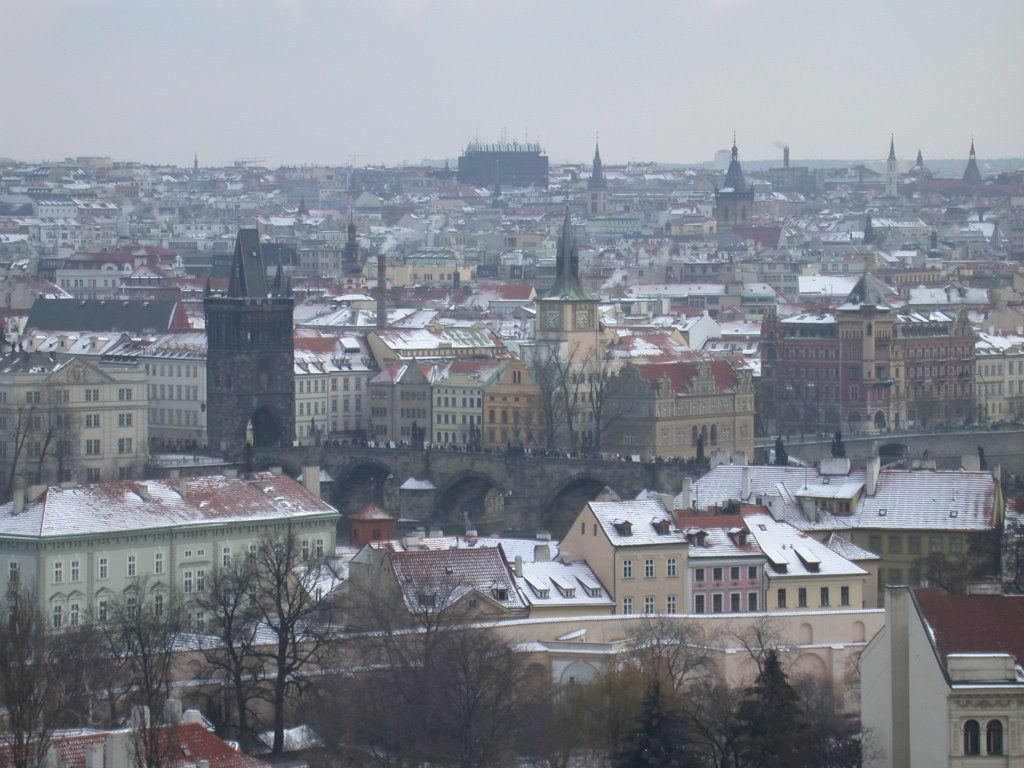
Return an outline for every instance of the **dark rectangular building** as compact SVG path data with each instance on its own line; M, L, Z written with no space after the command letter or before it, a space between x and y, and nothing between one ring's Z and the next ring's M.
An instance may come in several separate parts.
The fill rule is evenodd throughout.
M458 160L458 181L462 184L491 188L498 186L509 187L548 186L549 160L537 143L521 144L517 142L490 144L472 142Z

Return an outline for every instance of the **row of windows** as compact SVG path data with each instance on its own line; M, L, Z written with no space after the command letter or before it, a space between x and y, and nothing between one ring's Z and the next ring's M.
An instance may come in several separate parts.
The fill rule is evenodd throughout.
M656 612L656 598L653 596L645 596L643 599L643 613L648 614L652 614ZM676 614L678 609L677 596L673 595L666 596L665 612L669 614ZM622 615L629 615L634 613L634 598L628 596L623 598L622 607Z
M906 541L906 554L921 555L923 538L920 534L911 534L906 536L899 534L890 534L888 538L888 544L887 553L892 554L904 554L904 537ZM964 548L964 540L962 536L949 536L949 552L955 554L962 553ZM940 553L944 552L943 536L934 535L928 538L930 553ZM869 537L869 549L876 554L883 554L883 536L876 534Z
M196 365L169 364L145 363L144 368L146 375L165 376L181 378L198 378L199 371Z
M657 578L656 560L652 558L648 558L643 561L643 573L645 579L652 579ZM675 578L677 575L677 558L673 557L668 557L665 562L665 574L667 578ZM625 579L633 579L633 559L624 559L622 562L622 577ZM585 529L585 523L580 526Z
M157 400L170 399L196 401L200 399L198 386L182 385L149 384L149 396L151 400Z
M694 580L695 584L705 584L709 569L702 567L694 568ZM715 583L723 581L724 575L724 567L714 567L710 569L711 581ZM750 581L755 581L759 579L759 571L758 566L746 566L746 578ZM742 570L741 566L730 566L729 571L729 580L735 582L740 581Z
M819 587L819 596L818 607L829 607L831 604L831 587ZM800 586L797 590L797 603L796 607L805 608L809 607L808 598L808 589ZM788 608L788 592L786 588L779 588L777 591L777 603L779 608ZM840 586L840 606L850 606L850 588L847 586Z
M717 592L710 595L710 608L712 613L725 613L724 606L725 593ZM743 592L731 592L729 596L729 613L738 613L743 611ZM694 613L703 614L708 612L708 596L703 594L695 594L694 599ZM759 604L759 592L755 591L746 592L746 612L757 612Z

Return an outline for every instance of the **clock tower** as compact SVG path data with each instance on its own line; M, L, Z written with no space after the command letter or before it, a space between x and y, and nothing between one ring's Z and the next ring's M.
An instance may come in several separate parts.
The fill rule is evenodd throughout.
M557 242L556 275L554 284L545 296L537 302L538 310L535 326L535 337L538 343L549 345L552 352L560 353L562 359L573 364L581 364L599 349L599 314L598 299L587 291L580 281L578 249L567 206L561 232Z

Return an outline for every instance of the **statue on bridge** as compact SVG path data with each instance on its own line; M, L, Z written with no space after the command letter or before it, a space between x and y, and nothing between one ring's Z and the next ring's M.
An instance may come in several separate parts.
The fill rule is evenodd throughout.
M831 455L835 458L846 458L846 449L842 439L842 431L836 431L833 436L833 440L831 444Z
M775 445L775 457L774 464L777 466L788 466L788 454L781 435L776 438Z
M696 444L696 462L699 464L703 464L706 460L704 449L704 434L702 431L698 436Z

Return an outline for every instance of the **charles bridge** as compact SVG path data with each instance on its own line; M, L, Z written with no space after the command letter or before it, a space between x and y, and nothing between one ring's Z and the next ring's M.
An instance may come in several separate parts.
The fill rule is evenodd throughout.
M623 498L631 498L644 489L677 494L685 476L697 477L699 468L693 463L663 461L655 462L527 455L519 451L488 453L412 449L407 447L379 448L334 444L285 448L256 448L250 460L254 468L278 466L295 477L307 466L319 466L331 478L320 488L325 498L347 514L370 502L434 525L463 524L467 516L481 533L494 529L541 528L561 534L585 502L596 497L606 486Z
M854 464L862 464L877 451L884 463L908 459L927 459L935 461L937 469L961 467L961 456L977 456L978 446L984 450L986 464L990 469L1001 464L1005 473L1024 474L1024 426L987 429L982 427L957 430L904 431L860 436L843 435L846 454ZM788 456L813 464L831 455L831 436L821 437L814 435L800 436L794 435L784 440ZM774 437L757 439L755 461L766 462L769 447L774 446Z

